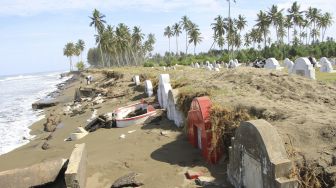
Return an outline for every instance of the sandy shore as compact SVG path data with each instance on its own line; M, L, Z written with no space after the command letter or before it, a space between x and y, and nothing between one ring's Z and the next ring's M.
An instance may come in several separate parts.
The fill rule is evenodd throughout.
M118 178L131 172L136 172L140 174L139 179L144 183L144 187L195 187L195 182L186 179L184 174L188 169L192 168L202 172L206 175L215 177L218 182L226 184L226 166L223 162L218 165L212 165L208 164L201 158L200 151L189 144L183 130L178 129L168 120L164 117L158 122L153 123L142 126L132 126L125 128L100 129L77 141L63 141L79 126L85 126L92 113L93 109L97 110L99 114L111 112L116 108L131 102L137 101L143 94L143 90L135 89L130 79L129 81L115 87L118 87L128 91L128 95L123 97L110 99L103 103L90 107L85 113L71 117L68 115L61 115L61 121L64 126L56 130L53 134L52 139L47 142L51 147L47 150L42 150L41 147L50 133L44 131L43 123L47 122L45 118L31 125L31 133L37 137L29 143L6 154L0 156L0 171L18 168L26 167L33 164L57 158L69 158L75 144L82 143L86 143L88 155L87 187L111 187L112 183ZM51 113L58 113L62 114L64 104L72 102L76 88L83 86L85 82L76 81L63 90L58 98L61 104L44 110L46 117ZM168 131L168 135L162 135L160 131ZM119 138L121 134L125 134L127 138L123 139ZM95 75L96 81L100 81L100 75ZM132 130L136 132L127 133Z

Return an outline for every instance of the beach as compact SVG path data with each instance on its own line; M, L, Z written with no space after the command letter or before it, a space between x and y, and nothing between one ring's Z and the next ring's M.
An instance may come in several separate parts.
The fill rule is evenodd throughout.
M182 129L177 128L174 124L163 116L160 121L146 125L140 126L132 126L125 128L116 128L108 129L102 128L77 141L64 141L77 127L86 125L95 108L98 114L102 114L107 112L111 112L118 107L138 101L143 94L143 90L135 90L131 79L124 80L118 83L115 89L129 92L126 96L107 100L101 104L95 105L89 108L82 114L73 116L65 115L63 113L64 104L73 102L75 90L81 86L86 87L85 79L82 76L80 79L68 85L61 92L57 99L60 103L56 106L44 109L43 111L45 118L52 114L59 114L63 125L52 133L52 137L48 142L50 149L44 150L41 148L46 139L50 134L50 132L45 132L43 124L46 122L46 118L40 120L32 125L30 134L36 136L28 143L10 152L0 156L0 171L26 167L41 162L59 158L69 158L75 144L85 143L87 148L88 154L87 181L86 187L111 187L112 183L118 178L131 172L135 172L140 174L140 178L145 187L195 187L194 181L187 180L184 175L188 169L195 169L206 175L215 177L221 183L227 184L225 176L226 165L224 161L218 165L212 165L205 162L197 148L193 148L189 143L187 138ZM95 79L94 83L98 84L104 79L102 73L92 74ZM124 139L120 138L121 133L126 135ZM165 134L161 133L165 130Z

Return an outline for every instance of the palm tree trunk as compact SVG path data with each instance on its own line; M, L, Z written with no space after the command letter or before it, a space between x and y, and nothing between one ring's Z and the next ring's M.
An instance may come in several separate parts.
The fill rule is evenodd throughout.
M169 55L171 53L170 44L170 36L169 39Z
M187 30L185 31L186 35L186 56L187 54L188 47L187 44Z
M178 37L176 35L176 54L178 57Z
M194 56L196 56L195 49L196 49L196 45L194 45Z
M70 55L70 71L72 71L72 57Z

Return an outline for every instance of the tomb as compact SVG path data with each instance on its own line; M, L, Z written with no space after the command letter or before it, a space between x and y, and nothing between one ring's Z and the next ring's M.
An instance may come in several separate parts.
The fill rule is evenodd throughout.
M290 188L298 187L298 181L295 179L288 179L289 176L292 169L292 163L288 158L283 142L275 128L270 124L264 120L259 119L245 122L242 122L235 132L235 137L233 137L231 142L232 146L229 149L229 162L227 170L229 180L235 187L258 188L265 188L274 187L279 188L292 187Z
M308 59L309 58L302 57L297 59L296 59L295 63L293 67L292 73L295 74L306 77L311 79L315 79L315 70L313 66Z
M220 147L212 148L211 140L212 136L210 116L211 101L208 97L204 96L205 97L200 97L194 98L191 104L190 110L189 110L187 119L188 123L187 122L188 127L187 129L189 142L195 147L201 150L201 154L206 161L212 163L217 163L222 155L222 148Z
M290 59L286 58L285 57L284 63L287 69L288 69L288 73L291 73L293 68L294 64Z
M264 68L274 70L280 70L281 68L279 62L274 58L268 58L266 61L266 65L265 63Z
M157 92L158 100L159 103L162 108L166 108L167 104L168 94L169 90L171 89L170 80L169 74L160 74L159 79L159 83Z
M178 108L177 103L177 99L178 91L177 89L173 89L168 92L168 98L167 115L168 119L174 121L174 124L178 127L182 127L184 123L184 119L185 119L183 114L181 110Z
M145 86L145 92L149 98L150 97L153 95L153 89L152 82L149 80L145 80L145 84L144 82Z
M195 68L200 68L200 65L197 63L195 63Z
M139 75L135 75L133 79L134 82L136 86L140 85L140 80Z
M325 57L322 57L320 60L321 67L320 68L320 72L326 72L330 73L334 72L331 62Z

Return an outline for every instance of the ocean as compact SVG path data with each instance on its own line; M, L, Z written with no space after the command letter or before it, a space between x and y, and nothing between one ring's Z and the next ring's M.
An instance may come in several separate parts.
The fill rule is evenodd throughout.
M46 97L50 93L57 90L57 84L64 82L71 77L66 77L60 78L61 72L49 72L47 73L41 73L7 76L0 76L0 155L8 152L29 142L29 141L22 138L33 138L34 136L29 134L30 130L29 127L35 122L43 118L42 110L32 110L32 103L38 100Z

